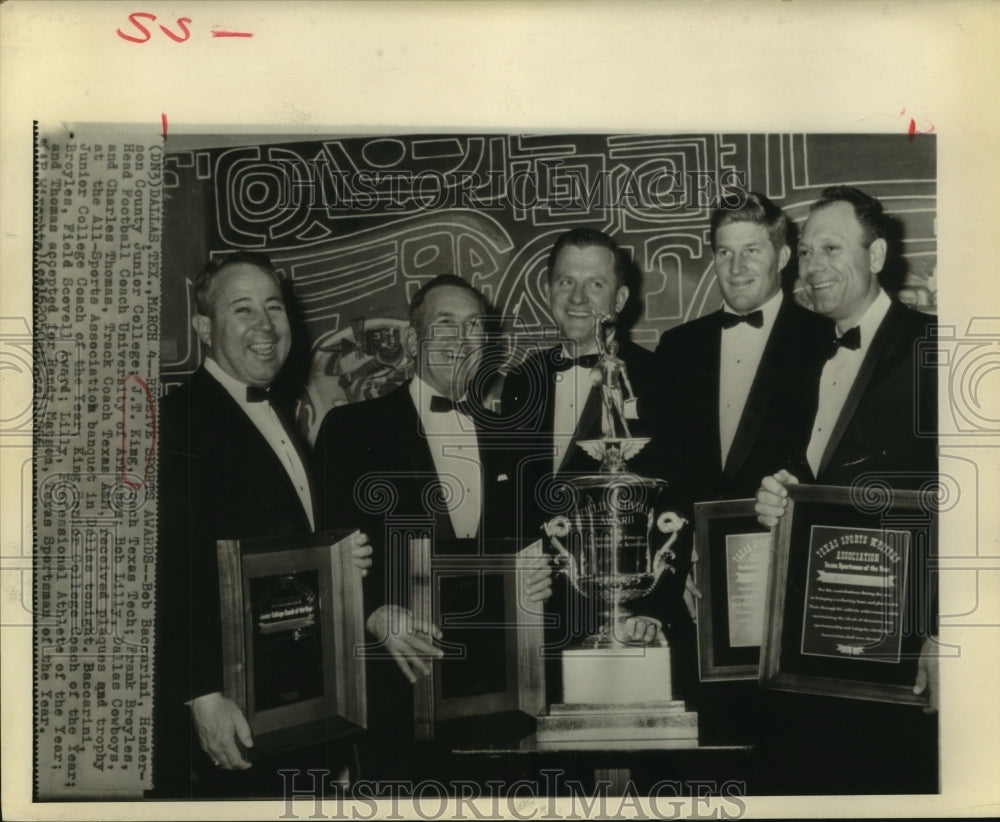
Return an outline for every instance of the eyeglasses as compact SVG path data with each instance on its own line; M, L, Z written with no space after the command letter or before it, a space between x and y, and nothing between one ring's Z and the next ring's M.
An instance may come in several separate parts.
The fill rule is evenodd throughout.
M459 323L449 322L440 322L432 324L429 329L429 339L440 341L464 339L465 340L480 340L486 337L486 322L484 317L475 317Z

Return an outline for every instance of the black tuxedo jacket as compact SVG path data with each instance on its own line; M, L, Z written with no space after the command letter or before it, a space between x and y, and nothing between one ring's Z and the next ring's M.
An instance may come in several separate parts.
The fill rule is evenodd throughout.
M173 391L160 402L159 489L159 541L157 577L156 692L154 707L154 785L160 795L187 797L194 790L242 797L262 790L278 796L281 788L274 767L298 762L286 754L279 763L262 761L250 772L223 772L212 768L207 757L200 752L186 700L223 689L219 584L216 540L283 536L311 532L309 520L295 489L280 460L251 420L218 381L201 368L182 386ZM285 428L309 467L292 425ZM191 770L200 772L198 783L190 783Z
M920 488L938 469L937 446L937 397L936 366L922 364L923 345L937 345L931 331L938 318L914 310L894 301L877 330L835 426L833 433L821 459L815 480L822 484L849 485L869 475L882 478L895 488ZM799 453L797 469L799 478L812 476L803 454Z
M451 520L442 502L444 492L407 382L386 396L332 409L324 418L315 443L313 459L321 527L359 527L368 534L374 548L373 567L366 581L366 614L388 599L398 601L386 592L397 587L389 578L387 550L391 543L403 547L407 536L432 536L436 540L452 540L455 535ZM482 509L478 535L479 539L514 537L515 475L510 450L499 429L494 414L482 409L474 410L475 427L468 432L469 442L477 442L482 470ZM482 550L490 550L489 542L481 542Z
M688 505L698 501L754 496L762 477L787 465L807 444L815 411L819 373L834 330L833 322L801 307L786 295L778 311L749 392L725 465L721 457L719 403L720 393L721 310L669 330L662 337L655 356L657 384L653 454L659 462L660 470Z
M174 639L168 646L169 656L157 665L170 670L170 677L183 684L181 701L222 689L221 638L216 540L283 536L311 532L309 520L294 486L280 460L251 420L219 382L201 367L186 384L171 392L161 403L160 480L160 593L158 608L168 620L160 622ZM307 470L308 464L301 442L296 442Z
M792 787L800 793L829 793L833 763L850 760L854 767L840 774L839 793L936 792L938 783L937 715L927 716L911 706L766 692L761 712L761 759L775 764L770 773L778 782L765 787L764 792L782 793ZM830 485L845 485L880 479L895 489L918 488L937 474L936 364L923 365L921 340L937 346L930 332L937 318L912 310L894 300L869 347L821 460L815 481ZM916 565L922 571L910 574L908 585L910 630L920 636L937 629L936 581L926 564ZM801 480L813 477L803 454L791 469ZM818 735L823 739L822 768L815 767ZM927 550L918 540L913 550ZM921 564L925 555L912 555ZM912 605L927 602L927 609Z
M333 408L323 419L314 448L314 466L321 527L361 528L367 533L374 548L372 568L365 580L365 616L384 604L410 605L407 542L412 537L433 537L436 551L453 550L488 552L508 548L475 539L443 547L439 541L455 538L451 519L441 502L442 492L433 457L407 382L388 395L367 401ZM367 656L368 732L361 742L361 763L367 778L398 778L410 776L419 763L412 747L412 689L393 661L374 649ZM478 537L483 538L515 537L513 508L515 503L514 472L507 443L497 429L495 414L476 408L468 439L477 441L482 469L482 508Z
M561 345L532 355L518 368L506 376L501 396L501 417L509 432L511 445L518 459L517 473L522 515L520 527L525 536L538 535L541 523L562 510L558 507L564 500L549 499L547 478L552 478L553 472L556 366L563 358ZM637 402L639 420L629 420L630 431L637 437L646 434L646 421L653 394L653 354L646 349L630 341L621 345L618 355L624 362ZM599 390L592 389L581 412L576 433L564 455L556 474L598 474L599 464L577 445L579 441L601 437L601 399Z

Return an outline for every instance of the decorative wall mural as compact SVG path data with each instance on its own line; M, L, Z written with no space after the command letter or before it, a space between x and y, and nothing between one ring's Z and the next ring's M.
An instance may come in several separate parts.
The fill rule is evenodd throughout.
M740 188L765 193L800 224L824 186L852 183L879 197L895 219L894 258L882 277L886 288L911 305L930 312L936 309L936 157L934 136L753 134L663 135L415 135L272 141L240 145L235 137L204 142L220 146L167 152L161 352L164 383L178 382L196 368L201 356L189 322L193 300L190 280L208 258L237 248L265 251L295 285L312 377L304 405L304 424L310 429L325 408L379 394L409 376L410 364L396 351L409 299L422 284L439 273L456 272L481 289L519 339L543 337L551 322L541 288L548 252L560 232L581 224L611 233L634 259L633 296L625 310L634 341L651 349L666 329L714 310L720 304L709 244L709 217L716 203L734 202ZM794 289L795 270L786 272L788 287Z

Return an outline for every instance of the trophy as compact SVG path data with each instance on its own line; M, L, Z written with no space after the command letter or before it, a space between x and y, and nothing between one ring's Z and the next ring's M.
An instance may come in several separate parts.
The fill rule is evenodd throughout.
M589 746L611 741L673 747L697 745L697 716L672 695L669 646L660 631L656 646L632 641L625 627L634 602L649 595L665 576L676 574L674 544L687 521L672 511L662 509L662 493L668 483L630 472L626 464L648 444L650 438L633 436L628 420L636 401L624 362L618 357L612 316L596 316L595 320L599 359L591 373L592 387L600 392L602 437L577 443L599 463L599 472L566 478L573 491L571 509L547 521L542 527L574 590L599 613L600 627L575 647L562 650L563 702L551 705L548 714L539 717L537 742L546 747Z

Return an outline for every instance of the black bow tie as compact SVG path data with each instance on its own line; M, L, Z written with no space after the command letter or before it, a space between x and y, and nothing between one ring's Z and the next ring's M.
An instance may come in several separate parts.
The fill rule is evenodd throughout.
M467 401L462 400L458 401L454 401L448 398L438 395L432 395L430 401L430 411L434 413L445 413L453 410L468 416L472 416L472 405Z
M272 402L272 397L268 390L254 386L247 386L246 391L246 400L248 403L265 402L263 401Z
M838 349L843 348L851 350L859 350L861 343L860 327L856 326L847 331L839 337L832 340L828 353L827 358L830 359L837 353Z
M591 369L595 367L600 359L598 354L587 354L574 359L562 357L556 359L553 363L553 371L556 373L566 371L574 367L582 367L587 369Z
M724 311L721 312L721 321L723 329L730 329L744 322L753 327L759 329L763 327L764 321L762 310L759 309L747 314L742 315Z

